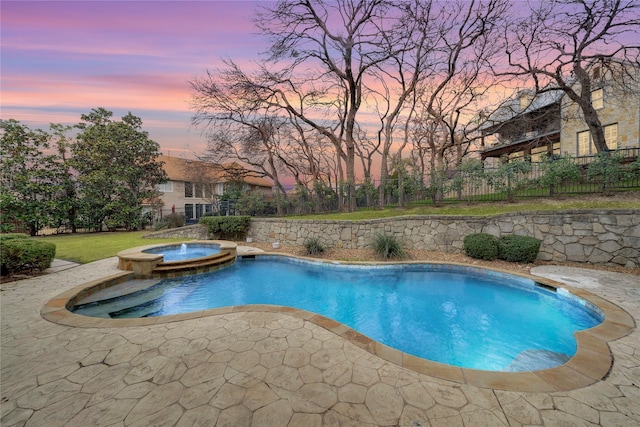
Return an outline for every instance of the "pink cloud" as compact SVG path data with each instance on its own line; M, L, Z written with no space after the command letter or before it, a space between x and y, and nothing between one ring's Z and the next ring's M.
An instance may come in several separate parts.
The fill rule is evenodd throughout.
M254 27L250 20L255 2L223 1L1 1L1 5L2 57L2 118L15 118L35 127L47 128L50 122L73 124L79 122L81 114L99 106L111 109L116 117L130 111L143 119L144 127L156 141L176 152L180 150L191 152L194 148L203 149L207 142L198 132L190 128L189 91L188 81L216 66L220 57L231 57L243 63L245 58L257 58L263 42L253 37Z

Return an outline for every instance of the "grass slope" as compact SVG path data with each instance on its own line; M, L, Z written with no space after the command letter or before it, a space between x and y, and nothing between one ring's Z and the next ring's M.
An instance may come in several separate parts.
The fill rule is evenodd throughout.
M640 200L622 200L616 201L596 199L589 200L585 199L560 201L552 199L539 199L523 202L514 203L500 202L481 203L472 205L466 204L453 204L440 207L428 206L419 206L400 208L389 208L381 210L358 210L357 212L291 216L286 219L305 219L310 220L317 219L340 220L365 220L400 216L421 215L444 215L467 216L489 216L512 212L522 212L568 210L599 209L640 209Z
M56 258L81 263L88 263L96 260L115 256L119 251L133 247L168 242L177 242L186 240L177 238L171 239L152 239L142 237L148 232L142 231L135 232L120 232L98 233L55 235L38 238L56 245Z

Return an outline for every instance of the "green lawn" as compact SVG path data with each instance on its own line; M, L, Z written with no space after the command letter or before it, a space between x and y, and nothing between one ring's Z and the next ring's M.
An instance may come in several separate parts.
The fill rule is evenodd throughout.
M119 232L71 234L47 236L37 238L56 244L56 258L82 263L88 263L97 260L114 256L120 251L126 249L134 247L159 243L184 241L186 239L168 239L146 238L142 237L148 232L142 231L136 232Z
M573 200L569 199L560 201L550 198L513 203L501 202L486 202L474 204L459 203L445 204L441 207L436 207L432 205L410 206L403 208L389 208L381 210L360 210L356 212L292 216L286 219L310 219L351 220L363 220L413 215L446 215L469 216L488 216L511 212L589 209L640 209L640 200L624 200L616 201L579 199Z

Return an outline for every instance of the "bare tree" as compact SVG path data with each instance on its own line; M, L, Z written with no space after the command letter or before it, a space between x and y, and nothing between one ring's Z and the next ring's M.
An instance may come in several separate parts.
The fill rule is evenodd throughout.
M421 142L421 151L427 143L428 151L433 157L431 161L431 174L438 179L443 179L447 169L446 158L449 150L455 149L456 164L461 162L475 136L479 124L472 118L478 108L478 103L483 97L492 83L489 79L490 62L495 59L501 45L496 39L510 4L505 0L490 0L483 2L461 2L448 5L441 14L440 41L435 54L431 59L438 67L430 78L422 81L418 89L418 117L415 122L414 135L416 140ZM439 184L436 198L439 202L443 196L443 188Z
M380 128L378 132L378 139L381 150L381 162L380 177L382 184L389 178L390 156L397 125L408 108L409 113L404 119L405 127L410 122L415 106L415 93L418 83L426 78L427 71L435 69L429 60L439 41L442 8L439 8L437 2L414 0L399 4L402 15L393 31L388 33L388 43L395 43L394 53L386 63L377 65L379 76L374 82L380 88L371 91L380 117ZM379 201L381 208L385 202L385 185L379 185ZM403 201L401 180L399 176L398 185L401 207ZM406 145L408 135L406 131L402 148Z
M506 49L506 64L496 64L495 68L497 75L532 78L537 92L561 90L571 101L578 105L591 134L597 152L608 152L603 129L598 112L592 103L592 91L601 88L597 84L607 71L616 75L609 82L627 85L627 79L633 79L637 83L637 71L628 72L627 66L637 67L639 63L640 48L638 34L640 26L640 4L635 0L549 0L535 3L530 13L517 20L504 30L509 43Z
M271 40L270 61L288 62L287 74L306 75L306 90L299 84L294 86L296 90L303 90L310 95L310 87L315 90L314 96L304 95L305 104L292 105L285 100L285 92L281 93L280 105L327 137L335 145L337 153L345 164L349 210L355 210L355 183L356 119L362 103L363 82L371 68L386 61L392 54L386 28L393 15L387 14L392 4L386 0L339 0L332 2L320 2L305 0L281 0L273 7L265 7L255 20L258 26ZM320 105L326 111L320 121L312 113L318 113ZM326 122L328 118L339 125L334 129L330 129ZM327 103L326 99L335 99L334 103Z
M221 165L238 160L254 169L254 175L271 178L282 195L286 195L279 173L282 168L282 152L278 138L280 125L282 127L288 118L278 116L248 93L243 72L229 62L227 69L219 70L215 74L207 73L207 77L197 78L190 82L192 89L192 104L195 111L192 121L194 125L204 127L209 143L206 160Z

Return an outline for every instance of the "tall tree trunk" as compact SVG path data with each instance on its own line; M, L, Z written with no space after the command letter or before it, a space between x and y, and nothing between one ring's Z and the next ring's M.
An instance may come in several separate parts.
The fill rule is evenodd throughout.
M389 154L388 150L384 149L382 155L380 174L379 195L379 200L378 202L380 210L384 208L386 201L386 195L385 186L387 181L389 177L388 166L388 158Z
M595 147L598 153L608 153L610 150L606 143L604 132L601 122L595 109L591 108L583 108L584 118L587 125L590 131L591 137Z

